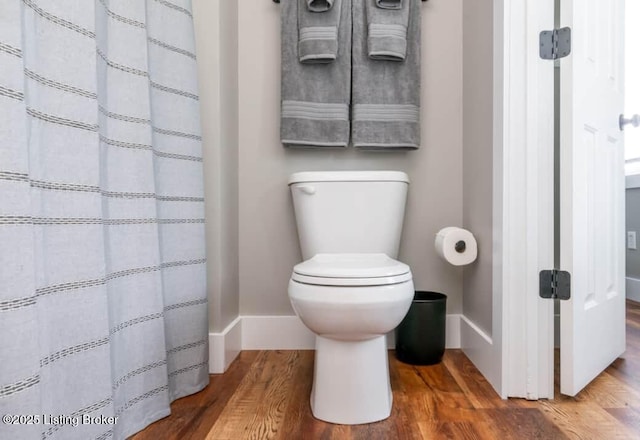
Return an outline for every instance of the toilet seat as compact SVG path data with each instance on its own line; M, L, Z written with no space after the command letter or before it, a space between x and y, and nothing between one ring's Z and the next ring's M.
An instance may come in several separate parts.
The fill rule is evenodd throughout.
M308 260L296 265L291 280L305 284L332 286L377 286L401 283L413 279L408 265L393 259L382 253L374 254L318 254Z

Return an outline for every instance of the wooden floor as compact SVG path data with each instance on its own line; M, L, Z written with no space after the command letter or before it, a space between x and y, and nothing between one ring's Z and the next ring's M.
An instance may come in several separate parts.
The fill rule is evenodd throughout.
M236 359L227 372L221 375L212 375L210 385L200 393L178 400L172 404L172 415L153 424L131 438L135 440L178 439L294 439L491 439L640 439L640 304L627 302L627 352L575 398L560 396L556 389L556 400L530 401L519 399L502 400L460 350L447 350L443 362L435 366L417 367L401 363L390 353L390 370L394 399L392 415L387 420L367 425L349 426L334 425L315 420L311 415L309 401L313 369L313 351L245 351Z

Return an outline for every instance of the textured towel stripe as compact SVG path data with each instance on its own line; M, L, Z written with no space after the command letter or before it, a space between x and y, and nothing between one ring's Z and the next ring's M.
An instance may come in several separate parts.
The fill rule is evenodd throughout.
M69 92L81 96L93 99L97 99L97 93L85 90L66 84L55 81L44 77L28 69L24 69L25 76L43 85L67 92Z
M66 357L91 350L102 346L109 343L109 338L105 337L100 339L84 343L69 347L54 353L45 357L40 360L40 366L43 367Z
M17 48L14 47L2 42L0 42L0 52L4 52L10 55L12 55L20 58L22 57L22 53L21 49Z
M369 24L369 29L372 30L402 30L406 32L407 30L407 26L400 24L378 23L373 23Z
M370 32L369 34L369 38L395 38L399 39L406 40L406 32L392 32L382 31L379 31L375 32Z
M5 96L9 98L21 101L24 100L24 93L20 91L14 90L0 85L0 96Z
M356 104L354 107L353 117L354 121L403 122L419 122L419 108L414 105L380 104Z
M34 375L22 380L6 385L0 386L0 398L6 397L11 395L25 390L39 383L40 381L40 374L34 374Z
M44 113L31 108L27 107L27 114L33 117L41 120L47 122L51 123L94 132L98 131L98 125L68 119Z
M323 39L330 40L336 40L338 36L338 31L337 27L333 26L329 27L321 27L304 27L299 30L299 40L301 41Z
M373 23L369 25L369 37L393 37L406 38L407 34L407 27L403 25L387 24L383 24Z
M24 5L32 9L35 13L49 21L56 24L91 38L95 39L95 33L78 25L68 21L49 13L41 8L37 5L31 0L23 0Z
M108 16L116 20L129 25L140 28L146 28L146 25L144 23L122 16L110 10L105 0L99 0L101 4L102 4L106 11Z
M396 111L400 112L404 111L409 112L414 111L418 112L418 106L411 104L356 104L355 107L362 110L369 111L376 111L381 112Z
M149 37L148 40L151 43L168 50L188 57L196 61L196 55L193 53L184 49L179 48L175 46L170 45L166 43L151 37Z
M185 97L198 101L199 99L198 95L185 91L177 89L162 85L158 83L151 81L151 87L155 89Z
M324 103L293 101L282 101L282 118L289 118L313 119L326 120L348 120L349 118L348 111L348 104Z
M349 119L347 117L339 114L325 114L312 112L300 111L286 111L282 110L282 118L292 118L318 120L341 120L346 121Z
M307 109L320 112L324 111L329 112L335 112L347 110L348 108L347 104L339 103L323 103L315 102L293 101L287 101L283 101L283 106L286 110L287 108L298 109Z
M193 18L192 14L189 10L169 2L165 0L157 0L155 1L167 7L180 12L186 15L191 18Z
M166 360L162 360L151 363L130 372L120 378L112 384L113 391L126 382L130 379L138 375L159 367L166 365Z

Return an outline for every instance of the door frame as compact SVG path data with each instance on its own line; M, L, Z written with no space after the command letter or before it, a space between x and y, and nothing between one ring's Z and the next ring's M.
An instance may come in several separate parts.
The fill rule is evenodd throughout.
M502 210L499 217L494 217L494 223L500 224L495 245L501 249L501 267L494 269L496 292L501 293L503 352L503 397L518 397L534 400L541 398L553 398L554 366L554 301L539 298L539 270L554 268L554 82L554 61L540 59L538 53L539 31L554 29L554 0L494 0L494 149L495 161L494 188L498 189Z

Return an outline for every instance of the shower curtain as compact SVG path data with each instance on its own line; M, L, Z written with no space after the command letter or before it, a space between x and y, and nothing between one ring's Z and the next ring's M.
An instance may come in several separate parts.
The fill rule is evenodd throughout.
M0 417L0 439L122 439L170 413L170 401L203 389L208 383L207 320L201 144L192 17L190 0L1 0L0 5Z

